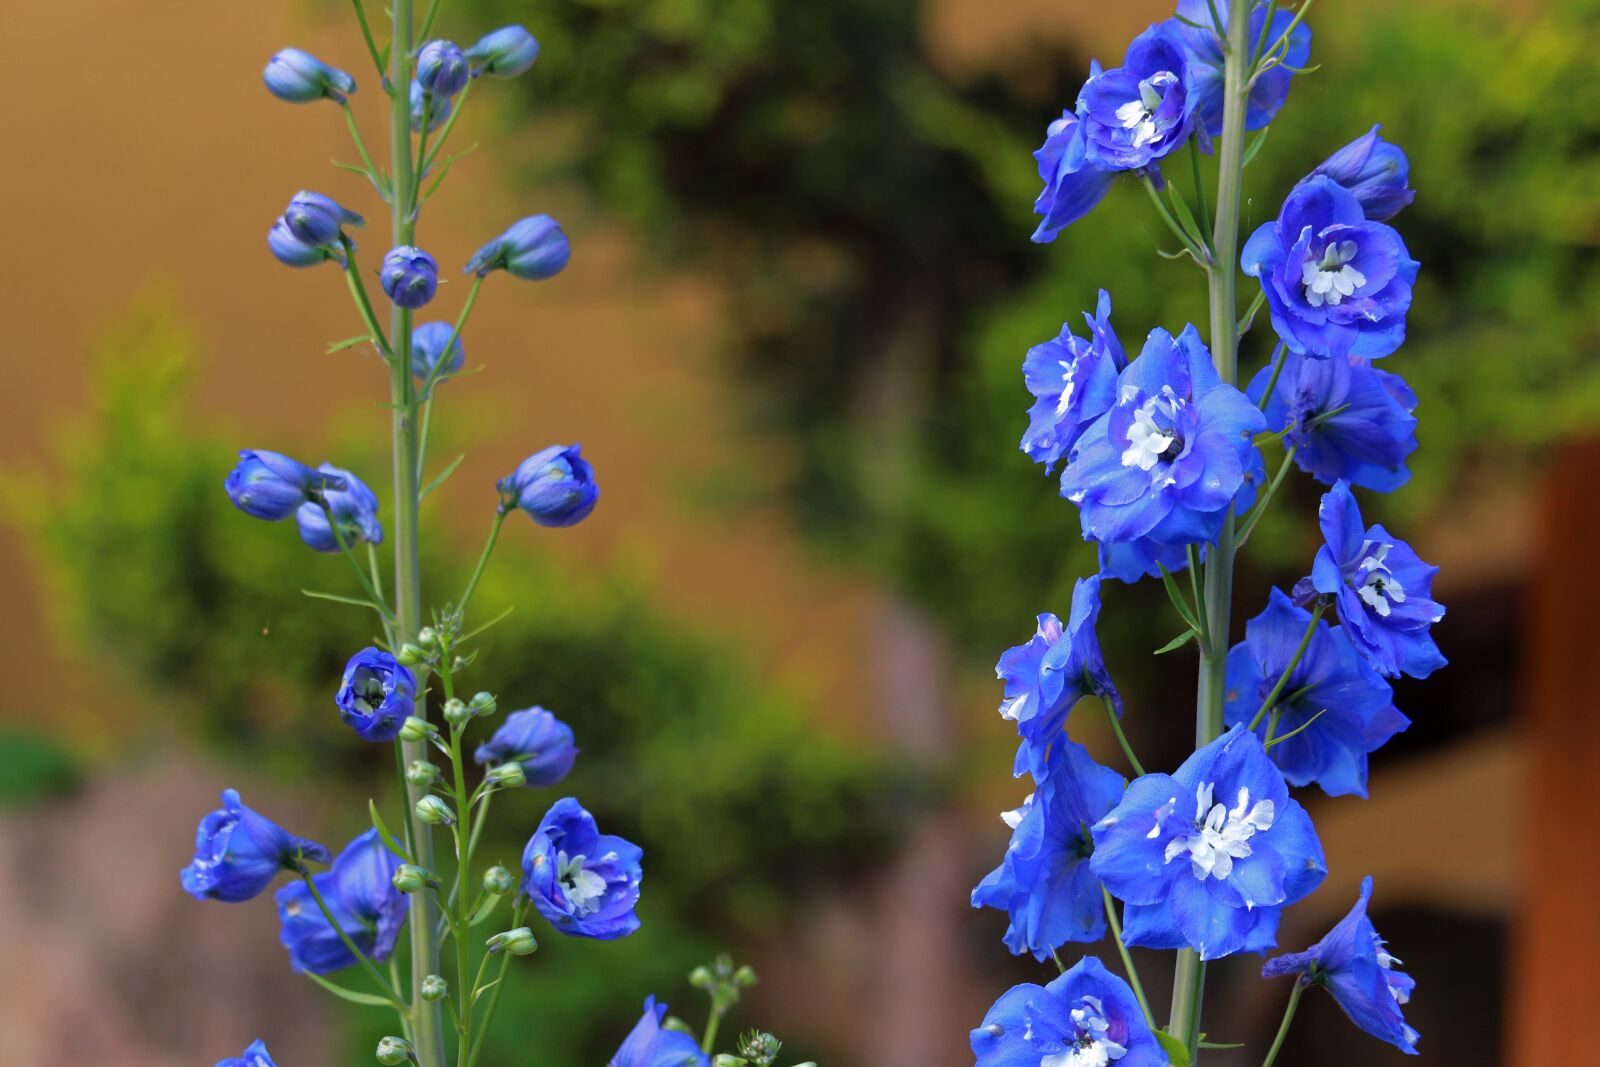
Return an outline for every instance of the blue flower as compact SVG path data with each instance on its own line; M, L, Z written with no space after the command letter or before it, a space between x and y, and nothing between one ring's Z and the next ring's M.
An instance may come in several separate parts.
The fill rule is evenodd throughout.
M338 245L343 225L360 227L364 221L360 215L343 207L327 196L303 190L294 195L282 217L292 235L301 242L316 247Z
M547 215L535 215L518 221L477 251L464 268L464 272L482 277L495 270L502 269L523 280L544 280L560 272L570 260L570 244L558 222Z
M1077 443L1061 478L1061 494L1080 506L1084 538L1105 543L1129 542L1145 537L1161 544L1174 545L1213 541L1253 462L1252 436L1265 428L1265 417L1240 391L1221 381L1195 328L1188 325L1178 339L1159 327L1151 333L1141 354L1119 374L1116 405L1087 429Z
M412 672L387 652L374 647L368 647L354 655L347 664L335 699L342 721L364 739L373 742L389 742L397 737L405 719L413 713L416 684Z
M301 505L314 498L314 493L345 488L341 478L316 471L284 455L264 450L247 450L239 452L240 461L225 479L224 488L235 506L251 516L271 521L281 520L296 512Z
M1413 412L1418 399L1400 376L1377 368L1357 355L1317 360L1286 351L1282 371L1265 410L1270 428L1277 432L1289 427L1284 441L1296 448L1295 465L1327 485L1342 480L1377 491L1394 491L1411 477L1405 460L1417 447ZM1257 374L1247 389L1251 399L1259 401L1271 373L1270 365Z
M391 882L402 860L387 848L374 828L368 830L351 841L334 861L330 871L312 876L317 889L340 928L367 957L382 964L392 953L407 916L407 899ZM282 886L275 895L281 924L280 941L289 952L293 971L326 974L357 962L302 880Z
M526 785L544 787L556 785L569 773L578 753L571 728L544 708L535 707L510 713L488 742L477 747L474 758L479 764L492 765L514 762L520 764L526 776Z
M1079 94L1077 115L1081 118L1089 158L1108 170L1134 170L1146 168L1183 144L1192 132L1194 111L1199 99L1191 93L1186 52L1179 38L1163 25L1149 27L1129 44L1121 67L1093 72Z
M276 1067L275 1062L268 1051L263 1041L258 1039L243 1051L242 1057L230 1057L217 1062L216 1067Z
M1419 265L1411 259L1399 234L1383 223L1368 221L1356 196L1328 177L1313 174L1300 182L1285 200L1279 218L1258 228L1245 245L1241 258L1243 272L1260 279L1275 330L1291 350L1320 358L1353 355L1374 359L1392 353L1405 339L1405 322Z
M1259 738L1238 725L1191 755L1173 775L1147 774L1131 783L1121 802L1092 829L1095 846L1090 867L1113 895L1126 902L1124 936L1127 944L1166 949L1192 947L1207 961L1242 951L1262 951L1274 946L1281 910L1308 895L1327 874L1322 848L1305 809L1290 796L1282 774L1268 757Z
M1192 92L1198 99L1199 124L1209 136L1221 135L1224 106L1224 56L1209 0L1179 0L1176 13L1182 17L1165 23L1187 49ZM1269 124L1286 101L1294 71L1288 68L1304 69L1309 61L1311 34L1309 26L1302 20L1290 35L1281 63L1260 74L1252 85L1247 104L1246 129L1255 130ZM1277 9L1265 39L1265 48L1270 50L1296 18L1293 11ZM1259 0L1252 6L1247 40L1252 51L1261 37L1268 6ZM1228 25L1230 4L1218 1L1213 8L1225 34Z
M411 246L398 246L386 255L380 270L380 283L385 293L400 307L414 309L424 306L432 300L436 292L438 275L436 262L430 254Z
M1350 192L1360 204L1368 221L1385 221L1413 202L1415 192L1408 187L1409 163L1405 153L1398 146L1383 140L1379 135L1380 126L1375 125L1368 133L1338 150L1312 171L1312 175L1325 176Z
M666 1029L661 1025L667 1013L667 1005L650 996L646 998L641 1018L608 1062L608 1067L709 1067L709 1058L692 1036L681 1031Z
M434 369L442 358L445 348L449 345L449 358L437 376L441 378L459 372L464 364L464 347L452 324L445 322L430 322L414 327L411 343L411 359L412 373L416 378L425 380L434 373Z
M625 937L639 928L640 922L634 910L640 895L642 849L620 837L599 834L593 816L572 797L557 801L549 810L524 850L522 892L531 899L536 909L562 934L608 940Z
M330 857L327 848L306 839L296 837L241 803L239 792L229 788L221 793L223 807L204 816L198 827L193 861L180 872L183 888L198 899L238 902L253 898L263 892L281 869L297 869L304 860L326 863Z
M1097 958L1085 957L1046 986L1019 983L1000 997L986 1015L981 1026L971 1031L970 1044L978 1067L1089 1067L1114 1063L1119 1067L1166 1067L1168 1059L1144 1018L1137 1000L1127 983L1107 970Z
M453 97L465 87L470 78L470 68L468 60L458 46L448 40L435 40L427 43L419 51L416 63L417 80L424 91L433 95L436 99Z
M1020 443L1020 449L1049 473L1093 421L1112 407L1115 401L1117 376L1127 365L1127 357L1109 321L1111 306L1109 293L1101 289L1095 315L1084 314L1090 339L1079 339L1065 323L1058 337L1029 349L1023 361L1023 375L1028 391L1038 399L1029 411L1030 424Z
M351 472L323 463L319 469L322 473L342 479L344 489L323 491L322 499L338 524L339 533L348 547L360 542L379 544L383 542L383 529L377 517L378 501L372 490ZM317 551L331 553L340 550L322 503L311 501L300 505L295 514L301 538L308 545Z
M507 499L507 506L518 506L540 525L555 527L571 526L587 517L594 509L599 493L591 465L581 457L579 444L568 446L550 446L526 458L512 474L500 480L497 488Z
M356 83L349 74L325 64L303 50L288 48L275 53L269 60L263 72L264 84L274 96L291 103L308 103L328 98L342 104L346 95L355 91Z
M435 131L448 120L454 104L450 98L443 96L429 96L417 80L413 80L410 85L409 98L410 127L413 133L421 133L425 117L428 131Z
M1147 538L1140 538L1133 541L1114 543L1101 542L1098 546L1099 567L1102 577L1115 579L1130 584L1146 577L1158 577L1163 566L1171 574L1181 573L1187 566L1187 547L1183 545L1164 545Z
M1088 827L1099 821L1122 797L1124 782L1121 773L1095 763L1084 747L1061 736L1052 748L1049 772L1021 808L1002 816L1014 832L1001 864L982 880L970 895L973 907L995 907L1011 916L1004 943L1017 955L1029 950L1040 960L1048 959L1052 950L1067 942L1095 942L1105 935L1106 923L1101 887L1086 861L1094 848Z
M1416 983L1413 978L1393 968L1402 962L1389 954L1366 913L1372 890L1372 877L1364 878L1359 898L1353 909L1320 941L1304 952L1287 954L1268 960L1261 971L1266 979L1296 974L1301 985L1326 987L1340 1007L1360 1029L1410 1054L1417 1054L1418 1032L1405 1023L1401 1007L1408 1002Z
M1043 217L1031 239L1039 244L1053 241L1064 228L1081 218L1094 208L1109 190L1117 172L1089 159L1084 123L1070 108L1048 126L1045 143L1034 153L1040 178L1045 184L1034 205L1034 212ZM1092 74L1100 70L1095 64Z
M1447 662L1430 636L1431 626L1443 617L1446 608L1432 599L1432 582L1439 569L1423 562L1410 547L1380 525L1364 528L1359 508L1347 483L1341 481L1323 496L1319 509L1319 524L1325 540L1314 561L1312 575L1298 583L1294 591L1296 602L1305 603L1314 593L1330 597L1352 645L1381 674L1389 678L1403 674L1422 679Z
M519 25L498 28L485 36L464 52L474 77L485 74L502 77L515 77L533 66L539 51L539 44L526 29Z
M1394 706L1392 688L1354 651L1342 628L1332 628L1319 619L1308 646L1283 686L1275 708L1257 726L1263 737L1276 713L1275 743L1266 751L1292 786L1318 784L1329 796L1366 795L1368 756L1410 723ZM1284 593L1274 587L1266 610L1246 625L1246 639L1229 652L1226 675L1226 720L1229 725L1250 724L1292 660L1310 621L1310 613L1292 603Z
M344 268L348 262L342 245L319 246L308 244L295 236L286 220L280 216L269 230L268 239L269 249L275 258L285 265L296 268L315 267L331 259Z

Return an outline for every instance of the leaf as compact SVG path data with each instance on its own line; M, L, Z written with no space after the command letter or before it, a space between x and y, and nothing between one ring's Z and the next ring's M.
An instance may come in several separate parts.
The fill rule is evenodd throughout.
M1243 154L1241 166L1246 167L1250 164L1259 152L1266 140L1271 127L1269 126L1263 128L1247 145Z
M305 976L330 993L349 1002L368 1006L391 1007L393 1003L385 997L358 992L336 984L310 971L304 971Z
M1319 718L1329 710L1325 708L1320 710L1303 724L1286 734L1274 737L1262 747L1269 748L1286 740L1307 729Z
M1154 652L1153 655L1159 655L1174 651L1182 647L1199 636L1197 631L1191 628L1185 631Z
M456 643L460 645L486 631L509 616L513 611L515 607L507 607L502 613L489 621L458 637Z
M370 342L374 340L371 335L366 333L331 344L326 350L326 354L332 354L355 346L365 342Z
M441 473L434 478L421 490L419 499L425 498L434 490L444 483L455 471L465 458L465 453L461 453L449 463Z
M1193 610L1184 597L1172 575L1163 565L1158 562L1164 585L1171 601L1183 620L1188 623L1191 629L1198 633L1200 629L1199 623Z
M492 916L503 897L503 894L488 894L468 921L468 927L478 926Z
M369 798L369 811L374 827L389 848L406 862L413 862L409 852L395 837L386 826L373 800Z
M1189 1050L1186 1043L1166 1032L1161 1030L1153 1030L1154 1035L1169 1059L1170 1067L1188 1067L1191 1061Z
M1174 186L1169 183L1168 188L1168 198L1177 214L1179 221L1189 238L1198 246L1202 248L1206 248L1206 241L1184 197L1178 194Z
M312 598L370 608L377 610L377 606L370 601L365 599L307 589L301 589L302 594Z
M481 996L500 982L502 979L498 978L478 988L473 992L473 1004L475 1005Z

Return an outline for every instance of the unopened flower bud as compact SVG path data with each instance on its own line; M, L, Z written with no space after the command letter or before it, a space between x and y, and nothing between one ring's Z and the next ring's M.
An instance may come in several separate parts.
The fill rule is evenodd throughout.
M415 309L426 305L433 299L437 291L438 275L437 263L427 252L413 246L397 246L386 255L380 270L380 283L384 291L398 307Z
M417 632L416 639L418 644L431 651L438 646L439 640L437 631L431 626L424 626Z
M263 72L264 84L274 96L291 103L308 103L327 98L343 103L344 95L355 91L356 83L349 74L329 66L303 50L288 48L275 53L269 60Z
M521 219L477 251L463 271L482 277L495 270L503 269L514 276L526 280L544 280L560 272L570 260L570 244L558 222L548 215L542 214Z
M415 807L416 815L423 821L433 825L443 825L448 826L454 824L455 818L448 805L439 796L429 795L418 801Z
M527 775L519 763L512 762L498 765L490 769L486 774L486 781L493 783L496 787L511 788L518 788L527 783Z
M421 133L426 118L428 132L435 130L447 121L453 108L453 102L447 97L429 95L418 82L413 79L410 90L410 116L409 125L414 133Z
M427 43L419 51L416 64L417 79L424 90L438 97L445 98L453 97L464 88L470 77L469 63L461 49L451 41L435 40Z
M538 524L551 527L571 526L587 517L593 510L599 495L592 465L582 458L580 445L567 446L553 445L529 456L513 472L498 483L499 491L511 504L521 508Z
M715 1056L712 1060L713 1067L747 1067L748 1061L740 1057L724 1053Z
M403 741L413 742L422 740L430 735L430 725L425 719L414 716L410 716L405 719L398 736Z
M396 657L399 662L409 667L421 666L429 662L430 658L429 653L419 645L408 642L402 645Z
M752 1030L740 1036L737 1047L740 1055L760 1067L767 1067L774 1062L781 1048L781 1041L771 1033L756 1030Z
M434 880L432 874L427 869L411 864L401 864L396 869L392 879L392 885L402 893L411 893L418 892L426 888Z
M531 930L527 927L520 927L515 929L496 934L487 940L486 945L490 954L504 951L511 955L522 956L530 955L537 950L537 942Z
M515 25L498 29L483 37L464 53L474 77L484 73L501 77L513 77L524 72L533 65L539 50L538 43L525 28Z
M390 1067L414 1061L414 1049L411 1043L403 1038L394 1036L386 1036L379 1041L375 1054L378 1062Z
M743 965L733 974L733 981L741 986L748 987L757 984L759 980L757 974L751 966L747 965Z
M505 867L501 865L497 865L486 870L483 876L483 888L485 892L498 895L503 895L511 890L515 883L512 873Z
M708 989L714 981L710 969L703 964L694 968L688 976L688 981L691 986L701 989Z
M331 198L318 193L302 190L290 202L282 217L289 229L299 240L314 246L330 246L338 244L344 225L359 227L363 224L362 216L341 206Z
M426 760L421 759L412 761L406 772L406 779L409 784L420 787L427 787L438 781L441 775L440 767Z
M444 703L442 710L443 715L446 721L454 725L464 724L472 718L472 713L464 701L456 698L451 698Z
M493 694L480 691L473 696L470 703L474 715L481 716L493 715L497 709L497 700Z
M443 999L448 993L448 983L443 977L437 974L429 974L423 978L420 987L420 993L423 1000L432 1002Z
M347 261L342 248L308 244L296 236L281 216L274 223L268 234L269 249L275 258L284 265L297 268L313 267L332 259L343 267Z

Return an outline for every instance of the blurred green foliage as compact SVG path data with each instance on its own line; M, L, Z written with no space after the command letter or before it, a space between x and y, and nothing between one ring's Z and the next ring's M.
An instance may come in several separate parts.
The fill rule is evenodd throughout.
M80 770L68 747L59 739L32 729L0 728L0 809L29 807L68 792L80 781Z
M895 816L897 777L877 757L814 729L795 702L760 682L734 642L697 634L655 609L643 587L615 573L585 577L525 547L532 539L504 538L473 604L478 624L515 608L476 643L480 653L460 684L495 690L502 710L545 704L573 726L583 755L561 790L581 798L606 830L640 842L647 856L642 933L621 943L572 945L545 937L535 977L508 991L501 1042L534 1017L564 1019L562 1027L540 1028L542 1063L592 1063L615 1047L617 1012L648 992L679 990L689 969L740 933L781 923L809 889L861 865L880 847ZM394 801L392 747L362 744L340 723L331 699L346 657L372 639L376 620L362 609L307 599L301 588L353 592L343 561L307 550L290 522L265 524L236 512L220 487L238 444L194 423L185 393L192 356L187 338L170 314L147 311L103 343L93 419L68 437L55 471L5 477L9 516L20 526L48 584L54 618L69 638L123 675L139 694L128 705L160 707L159 732L199 737L222 754L325 798L331 821L318 835L359 832L368 794ZM527 789L496 800L485 859L519 870L522 846L555 793ZM476 553L425 521L424 573L432 590L460 590ZM336 450L357 472L383 469L373 442L347 443ZM114 721L126 708L104 710L111 734L135 738L153 724Z

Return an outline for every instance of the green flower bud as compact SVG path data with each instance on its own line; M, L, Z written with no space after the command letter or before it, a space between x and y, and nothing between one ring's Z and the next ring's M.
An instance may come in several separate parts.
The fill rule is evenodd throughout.
M392 1067L409 1062L415 1062L413 1045L402 1037L386 1036L379 1041L376 1051L376 1057L379 1063Z
M520 927L515 929L494 935L486 941L486 947L491 954L504 950L511 955L522 956L529 955L536 951L538 946L531 929L527 927Z
M398 735L401 740L412 742L422 740L430 735L430 725L425 719L415 716L408 716L405 720Z
M737 970L733 976L733 981L741 986L748 987L757 984L759 980L757 974L751 966L747 965L743 965Z
M432 626L424 627L418 632L416 640L423 648L431 651L437 648L439 643L438 634Z
M741 1036L738 1043L739 1054L759 1067L769 1067L775 1061L782 1044L780 1040L770 1033L752 1029Z
M423 821L433 825L452 825L455 820L454 815L447 804L439 796L429 795L419 800L415 807L416 815Z
M510 892L515 883L512 873L505 866L497 865L486 870L483 876L483 888L485 892L500 895Z
M443 704L443 715L446 721L457 726L464 724L472 718L472 713L464 702L458 699L452 698Z
M480 691L471 698L470 705L474 714L480 716L493 715L497 709L497 701L493 694Z
M429 653L417 645L409 642L403 644L396 657L400 663L409 667L415 667L428 663L430 659Z
M459 673L471 665L472 661L472 657L462 656L456 656L452 662L452 672Z
M409 784L420 787L428 787L438 781L441 775L440 768L426 760L419 759L412 762L406 772L406 779Z
M423 978L420 989L420 993L423 1000L431 1002L441 1000L448 994L448 983L442 976L435 974L429 974Z
M427 869L411 864L401 864L396 870L391 882L400 892L409 894L423 890L435 881L434 876Z
M710 987L713 981L713 977L709 968L703 964L694 968L688 976L688 983L695 988L705 989Z
M517 788L525 784L527 780L526 773L520 763L512 762L498 765L490 769L485 776L486 780L498 787Z
M742 1058L728 1054L718 1054L712 1060L713 1067L746 1067L748 1061Z

